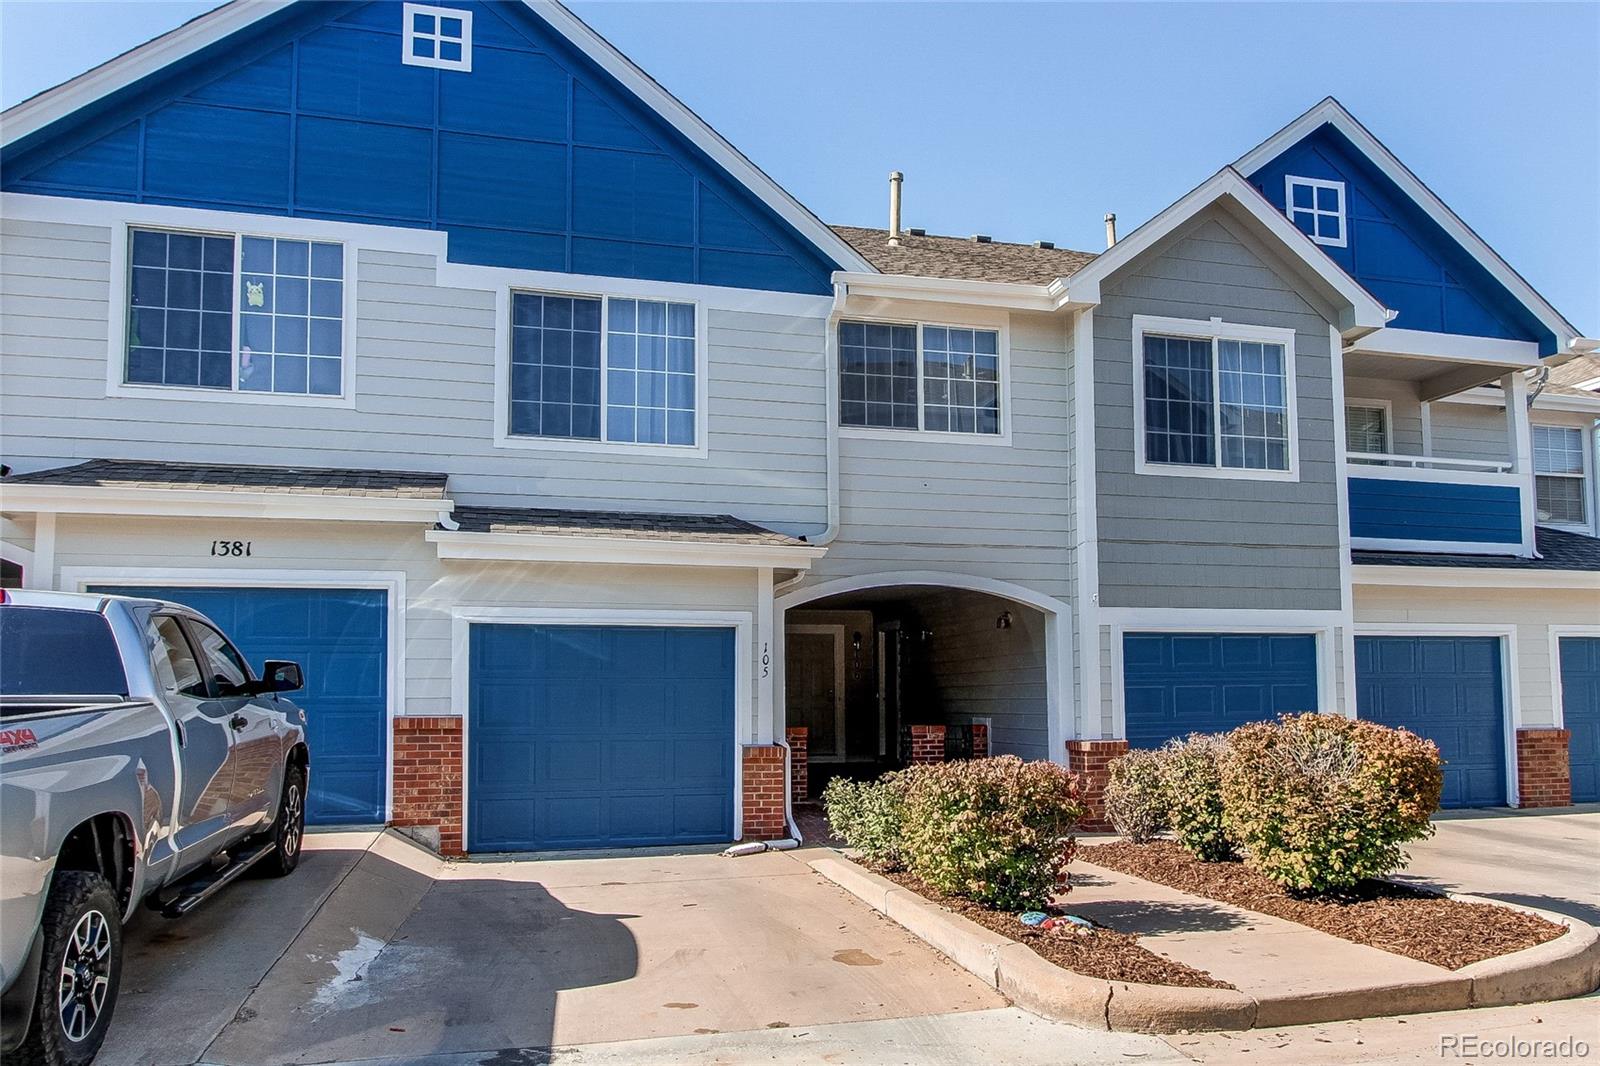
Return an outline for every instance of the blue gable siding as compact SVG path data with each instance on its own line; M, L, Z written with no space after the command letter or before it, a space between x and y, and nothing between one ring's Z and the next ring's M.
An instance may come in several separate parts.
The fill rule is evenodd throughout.
M1492 544L1521 545L1522 535L1519 489L1509 486L1349 477L1349 516L1351 537Z
M1345 183L1348 238L1346 247L1326 246L1321 249L1386 306L1400 313L1392 325L1401 329L1537 342L1545 355L1555 352L1555 336L1342 134L1330 125L1323 125L1248 176L1250 180L1279 211L1286 210L1286 175L1338 181Z
M450 233L449 257L454 262L825 294L836 264L701 151L521 3L455 3L474 12L473 70L461 73L401 63L401 7L395 3L329 3L293 6L8 148L4 160L6 191L143 202L440 229Z

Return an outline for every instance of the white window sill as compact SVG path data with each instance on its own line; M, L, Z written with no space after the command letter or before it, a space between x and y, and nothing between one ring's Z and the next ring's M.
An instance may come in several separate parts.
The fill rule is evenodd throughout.
M1135 474L1208 479L1299 482L1298 469L1281 470L1213 467L1152 463L1136 459Z
M354 395L338 396L260 392L244 390L216 389L193 387L119 383L108 386L106 396L111 397L138 398L161 400L202 401L228 404L232 403L331 408L355 408Z
M502 432L496 435L494 447L516 450L568 452L599 454L621 454L668 457L678 459L704 459L708 457L708 448L704 443L695 445L645 444L634 442L614 442L569 438L510 435Z
M1011 440L1008 429L999 434L988 434L910 429L898 429L840 426L837 431L841 439L853 439L883 441L922 442L992 446L1010 446Z

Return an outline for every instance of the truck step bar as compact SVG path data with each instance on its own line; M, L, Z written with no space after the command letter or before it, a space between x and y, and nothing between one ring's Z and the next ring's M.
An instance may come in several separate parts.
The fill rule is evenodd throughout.
M270 839L257 844L248 850L232 853L229 862L224 866L199 872L174 887L176 894L152 900L152 905L159 909L164 918L175 919L184 916L241 876L272 851L273 843Z

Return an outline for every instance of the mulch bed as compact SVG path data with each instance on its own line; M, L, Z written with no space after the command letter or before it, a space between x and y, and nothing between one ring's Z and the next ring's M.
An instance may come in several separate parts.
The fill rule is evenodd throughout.
M1231 989L1235 986L1213 979L1209 974L1155 954L1138 945L1136 936L1102 928L1085 937L1066 930L1045 931L1021 924L1014 913L998 911L964 899L946 896L907 873L886 871L868 866L880 875L1007 938L1023 944L1048 961L1082 975L1108 980L1174 986ZM1053 908L1054 913L1065 913L1059 908Z
M1565 928L1532 915L1489 904L1469 903L1386 881L1366 880L1341 897L1325 899L1298 898L1241 862L1202 863L1175 842L1157 840L1143 845L1121 842L1082 846L1077 854L1082 860L1199 896L1292 921L1353 942L1367 945L1451 970L1544 943L1563 935Z

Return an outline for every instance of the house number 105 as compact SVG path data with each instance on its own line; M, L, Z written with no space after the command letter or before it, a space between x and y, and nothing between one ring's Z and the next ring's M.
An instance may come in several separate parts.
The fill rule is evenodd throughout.
M252 542L240 540L214 540L211 544L210 556L247 557L251 556Z

